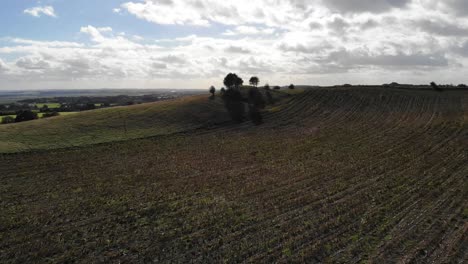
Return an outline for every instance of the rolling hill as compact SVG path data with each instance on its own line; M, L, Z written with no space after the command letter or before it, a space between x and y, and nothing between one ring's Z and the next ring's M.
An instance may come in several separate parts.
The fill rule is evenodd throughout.
M176 101L103 110L56 118L47 123L42 120L0 127L1 151L14 153L0 155L0 258L15 263L38 262L164 262L227 263L248 262L256 263L287 262L327 263L393 262L406 263L461 263L468 258L468 92L367 88L338 88L308 89L290 96L265 111L263 125L255 126L248 122L236 124L228 122L221 101L211 101L204 97L190 97Z
M163 135L186 131L227 121L228 117L225 112L221 100L207 100L207 96L192 96L170 101L142 104L123 107L116 107L84 112L68 116L62 116L46 119L0 126L0 152L15 152L46 149L51 149L95 144L113 141L118 141L153 136Z

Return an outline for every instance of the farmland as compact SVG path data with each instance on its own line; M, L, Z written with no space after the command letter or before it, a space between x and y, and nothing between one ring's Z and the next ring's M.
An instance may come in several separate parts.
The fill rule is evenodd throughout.
M337 87L297 90L286 96L278 96L278 102L264 111L264 125L255 126L249 122L238 124L229 122L220 99L210 101L206 96L194 96L170 101L91 111L73 115L0 126L0 180L0 259L15 263L38 262L168 262L250 262L254 263L293 262L357 263L362 262L463 263L468 257L468 95L466 90L437 92L429 90Z

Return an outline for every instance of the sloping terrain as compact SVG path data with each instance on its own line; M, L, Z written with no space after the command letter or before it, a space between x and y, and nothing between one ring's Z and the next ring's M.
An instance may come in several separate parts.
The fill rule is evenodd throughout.
M332 89L311 89L269 109L262 126L228 124L159 137L42 152L8 154L0 155L0 259L15 263L38 262L104 262L108 263L187 262L207 263L216 262L238 262L269 263L274 262L381 263L463 263L468 257L468 94L465 90L443 92L361 88L336 88Z
M51 149L86 145L154 136L171 134L195 129L219 122L227 121L228 117L224 110L221 100L208 100L206 96L192 96L169 101L143 104L124 107L116 107L84 112L73 115L56 117L0 126L0 152L15 152L44 149Z

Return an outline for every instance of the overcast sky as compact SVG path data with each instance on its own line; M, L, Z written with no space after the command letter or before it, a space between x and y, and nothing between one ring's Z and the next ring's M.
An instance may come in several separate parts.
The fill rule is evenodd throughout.
M220 88L224 76L230 72L236 72L245 80L254 75L259 76L262 84L281 85L292 83L298 84L323 85L348 83L359 84L380 84L394 81L402 83L428 83L432 81L455 84L468 83L468 0L462 0L201 0L20 0L2 0L0 6L0 89L89 88L204 88L214 85Z

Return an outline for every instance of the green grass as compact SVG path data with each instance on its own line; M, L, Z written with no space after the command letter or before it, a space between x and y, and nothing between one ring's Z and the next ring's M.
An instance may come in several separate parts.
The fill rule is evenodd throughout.
M4 117L5 117L9 116L13 118L16 118L16 115L6 115L4 116L0 116L0 124Z
M38 108L42 108L46 105L47 105L49 109L60 108L60 103L40 103L36 104L37 109Z
M194 96L196 97L185 98L169 101L110 108L82 112L78 114L64 113L51 119L41 119L32 121L0 126L0 153L77 146L130 139L169 134L198 128L216 122L226 122L228 118L220 99L210 100L205 96Z

